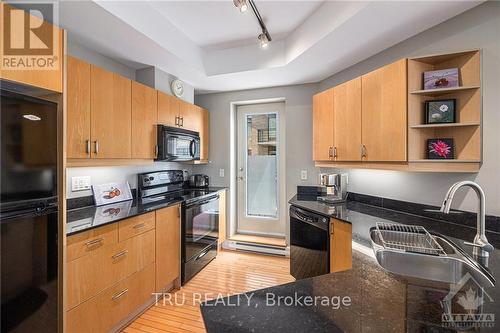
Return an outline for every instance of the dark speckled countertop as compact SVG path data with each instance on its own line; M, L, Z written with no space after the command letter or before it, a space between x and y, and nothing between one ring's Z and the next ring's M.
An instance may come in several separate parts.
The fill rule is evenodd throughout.
M369 239L369 230L377 222L391 222L422 225L432 232L442 234L471 254L470 248L464 245L463 241L472 241L476 232L474 227L406 213L351 200L345 203L329 206L315 200L293 197L289 204L352 223L353 245L352 270L323 275L227 298L205 302L201 308L207 332L405 332L442 333L470 331L471 327L458 328L446 321L446 309L451 304L451 314L464 313L463 303L474 314L476 309L482 310L482 321L473 332L500 332L500 232L487 232L488 241L496 248L489 258L489 270L498 283L495 287L478 286L471 279L464 279L464 283L455 294L454 285L399 276L388 272L379 266L373 255ZM337 304L345 297L350 297L350 304ZM313 300L312 306L304 303L307 297ZM280 296L282 301L278 306L277 301Z
M177 194L173 193L164 199L146 204L136 199L128 201L119 202L101 206L96 206L92 205L73 209L67 211L66 235L68 236L105 225L160 209L184 202L188 198L192 198L216 192L225 189L224 187L211 187L204 189L186 189Z

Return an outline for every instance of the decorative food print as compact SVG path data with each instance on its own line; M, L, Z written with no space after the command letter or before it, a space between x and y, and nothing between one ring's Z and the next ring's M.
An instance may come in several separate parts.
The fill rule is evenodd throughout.
M110 183L98 185L93 185L93 189L95 202L97 206L118 202L122 201L131 200L133 199L128 181L123 183Z
M428 159L454 159L453 143L453 139L428 139Z
M439 70L424 72L424 84L423 89L427 90L432 89L446 88L457 87L459 86L459 73L458 68L451 68L447 69Z

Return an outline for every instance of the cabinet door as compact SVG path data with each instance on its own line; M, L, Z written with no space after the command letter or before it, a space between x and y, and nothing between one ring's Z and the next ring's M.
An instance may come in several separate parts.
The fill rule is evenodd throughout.
M159 91L158 92L158 123L168 126L178 126L178 119L180 112L180 100L172 96Z
M330 273L352 269L352 224L350 223L334 219L331 219L330 224Z
M162 291L171 283L176 279L180 277L180 206L176 205L156 211L156 289L158 292Z
M357 161L361 160L360 148L361 142L361 78L357 78L337 86L334 89L334 101L333 105L334 113L334 153L336 161Z
M134 81L132 84L132 125L132 158L153 159L156 157L156 135L157 113L157 94L156 90Z
M200 136L201 145L200 143L200 160L206 162L208 162L209 156L209 114L208 110L200 108L201 115Z
M90 95L90 76L91 68L90 64L75 58L68 56L67 59L67 158L90 158L90 152L91 126Z
M328 90L313 96L313 161L322 161L331 160L332 156L334 132L333 121L334 113L333 111L334 89L330 89Z
M131 158L131 80L105 70L95 66L91 66L91 134L93 146L92 158Z
M364 160L369 161L407 161L407 155L407 78L406 59L404 59L388 65L362 76L362 142L365 147L365 155Z
M201 118L202 117L201 113L200 108L195 105L188 103L184 101L180 100L180 107L181 127L185 129L193 131L200 132Z

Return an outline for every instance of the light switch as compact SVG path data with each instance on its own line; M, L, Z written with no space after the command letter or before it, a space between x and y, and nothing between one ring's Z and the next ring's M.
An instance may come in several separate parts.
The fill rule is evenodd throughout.
M306 181L308 177L307 170L301 170L301 180L305 181L305 179Z
M82 176L78 177L72 177L71 180L71 184L72 184L71 188L72 192L88 190L90 190L91 186L91 177L89 176Z
M219 171L219 175L221 178L225 177L225 171L222 167Z

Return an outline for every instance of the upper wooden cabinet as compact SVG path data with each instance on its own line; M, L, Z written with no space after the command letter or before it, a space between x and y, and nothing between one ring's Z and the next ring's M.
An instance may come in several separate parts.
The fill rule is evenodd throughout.
M24 70L17 68L14 70L8 70L3 67L0 71L0 78L46 89L62 93L63 92L64 52L64 34L63 30L47 22L40 24L36 21L41 19L31 15L31 22L33 26L37 26L37 34L44 36L52 33L54 39L53 44L54 50L53 54L58 58L53 63L55 64L53 69L34 69ZM24 35L22 38L20 33L24 33L24 29L12 29L10 40L24 40ZM14 8L11 6L2 2L0 4L0 15L3 25L4 12ZM4 32L2 28L0 35L0 45L4 45ZM24 18L22 15L10 15L11 19ZM8 59L4 59L4 55L0 53L0 64ZM48 55L45 59L52 61L54 58ZM25 23L20 23L15 26L23 25Z
M131 80L93 65L91 67L91 138L93 146L92 158L131 158Z
M78 59L68 56L67 59L67 158L86 158L90 157L91 141L90 143L91 131L90 89L90 81L91 65Z
M200 161L203 162L208 162L209 154L209 114L208 110L201 108L201 115L200 138L200 142L201 140L200 149Z
M152 159L156 157L156 124L158 123L157 100L158 92L154 89L134 81L132 83L132 158Z
M361 132L361 119L362 115L361 100L361 78L357 78L340 85L334 88L334 104L333 102L334 118L333 122L334 130L334 138L333 143L334 147L333 156L336 161L361 161L360 147L362 139Z
M400 161L402 162L407 160L407 59L402 59L362 76L362 131L363 159L367 161L374 161L389 162Z
M333 159L333 148L334 130L333 121L334 117L333 113L334 95L334 90L333 88L318 94L314 95L313 100L313 160L318 161L327 161Z
M158 91L158 123L168 126L178 126L179 121L180 109L180 100L175 97L162 92Z

